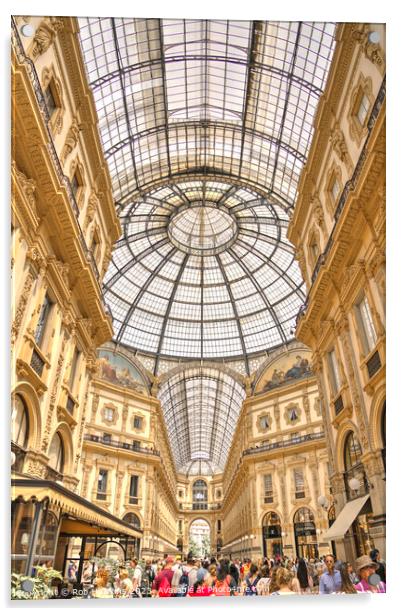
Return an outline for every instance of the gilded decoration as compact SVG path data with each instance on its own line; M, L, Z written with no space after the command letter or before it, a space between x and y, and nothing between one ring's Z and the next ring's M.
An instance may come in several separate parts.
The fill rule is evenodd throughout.
M36 60L38 56L46 52L53 43L58 33L64 26L63 19L58 17L45 17L42 21L36 31L33 42L31 53L33 59Z

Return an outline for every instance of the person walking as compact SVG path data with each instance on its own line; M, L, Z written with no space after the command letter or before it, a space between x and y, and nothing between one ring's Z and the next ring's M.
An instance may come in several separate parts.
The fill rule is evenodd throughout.
M172 569L174 562L174 557L168 556L164 562L164 566L162 570L156 576L152 585L152 596L165 597L172 597L172 581L174 573Z
M351 580L350 573L349 574L350 563L343 563L340 568L341 579L341 583L340 594L356 594L357 590Z
M135 558L130 561L130 567L133 571L131 580L132 582L132 591L133 597L141 597L141 589L142 569L139 563L137 558Z
M319 584L319 594L331 594L339 591L341 587L342 582L341 577L339 570L335 569L335 557L331 554L327 554L324 561L326 567L326 571L324 571L320 577Z
M307 565L304 558L300 558L298 562L297 572L296 575L299 582L301 594L311 593L313 585L313 581L311 577L308 572Z
M364 555L356 559L355 568L360 580L355 586L355 589L359 592L384 593L386 592L386 587L385 583L381 581L379 576L375 576L379 581L373 579L375 573L378 568L378 563L372 561L368 555Z
M248 574L245 578L245 585L244 594L248 596L255 595L257 594L256 586L260 578L257 565L255 563L251 563Z
M380 559L380 553L378 549L374 548L370 553L370 557L374 563L377 563L378 565L376 572L380 577L382 582L386 583L386 572L385 563L384 561Z
M266 563L266 565L262 565L260 573L260 578L256 585L257 595L265 596L269 596L269 589L271 580L269 567Z
M279 595L288 595L297 594L290 587L292 580L292 573L287 568L283 567L277 567L275 570L275 575L272 576L270 587L270 596Z

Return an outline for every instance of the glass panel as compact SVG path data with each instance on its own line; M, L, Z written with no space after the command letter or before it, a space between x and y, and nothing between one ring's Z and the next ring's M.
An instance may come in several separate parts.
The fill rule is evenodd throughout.
M64 457L64 449L62 440L58 432L53 437L50 445L48 454L49 458L49 466L58 472L63 473Z
M28 415L24 400L18 394L13 397L12 415L11 419L12 435L12 441L21 447L25 447L26 445L28 433Z
M367 352L371 351L375 346L376 342L376 334L367 297L366 296L358 306L359 312L367 349Z
M40 311L39 317L37 325L34 336L36 344L40 346L42 342L47 320L51 306L50 298L46 295Z

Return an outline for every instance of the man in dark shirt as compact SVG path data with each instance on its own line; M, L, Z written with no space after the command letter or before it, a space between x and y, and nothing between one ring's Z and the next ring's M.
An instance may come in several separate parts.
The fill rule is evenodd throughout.
M376 572L380 577L382 582L386 582L386 572L385 565L384 561L380 560L380 554L378 549L374 548L375 549L371 550L370 555L371 560L378 564L378 569L377 567Z

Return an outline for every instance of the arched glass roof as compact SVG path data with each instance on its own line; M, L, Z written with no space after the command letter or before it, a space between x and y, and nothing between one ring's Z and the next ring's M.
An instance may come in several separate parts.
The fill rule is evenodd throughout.
M245 394L244 390L236 380L220 370L208 367L200 367L187 369L174 375L161 385L159 395L177 469L189 475L203 474L210 475L223 471L236 426L238 417Z
M335 24L329 23L194 20L110 18L80 18L81 41L89 79L98 112L101 135L112 178L115 200L123 205L137 193L146 190L162 178L168 179L191 170L204 173L214 170L247 180L290 207L294 204L299 176L307 155L312 136L312 122L318 100L323 90L333 52Z
M267 350L291 339L290 329L306 292L286 232L300 176L312 139L314 115L326 81L334 47L335 24L327 23L109 18L79 18L80 36L88 78L94 97L105 155L110 171L115 201L124 233L114 248L112 260L104 282L105 298L113 313L115 340L155 359L154 372L159 374L159 363L201 360L199 368L188 367L163 382L159 394L178 470L189 474L214 473L224 468L244 393L239 383L221 370L205 366L214 360L241 364L243 374Z

